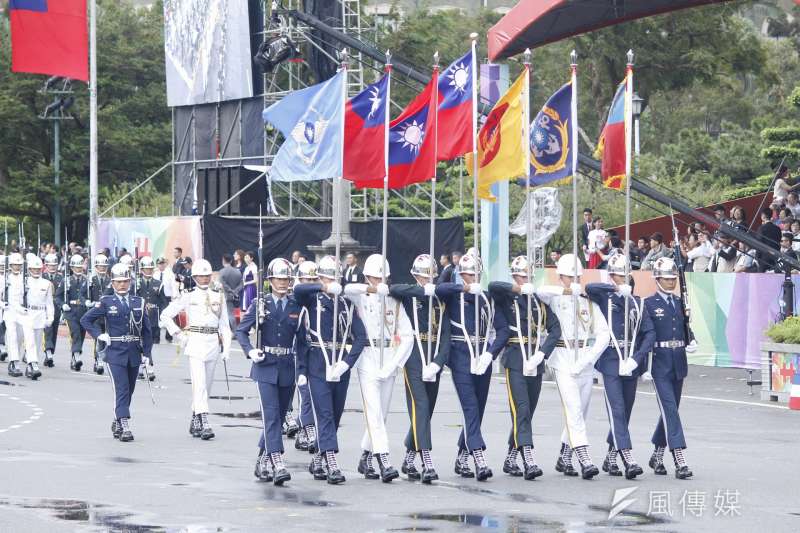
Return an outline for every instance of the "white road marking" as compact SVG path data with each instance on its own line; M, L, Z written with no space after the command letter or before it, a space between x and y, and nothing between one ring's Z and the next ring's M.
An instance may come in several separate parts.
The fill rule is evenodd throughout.
M12 429L18 429L24 426L39 420L44 413L43 409L39 407L34 403L27 400L21 399L15 396L9 396L6 394L0 394L0 397L9 399L16 402L22 406L32 410L32 414L28 418L6 428L0 428L0 433L4 433ZM4 409L5 412L13 412L9 409Z

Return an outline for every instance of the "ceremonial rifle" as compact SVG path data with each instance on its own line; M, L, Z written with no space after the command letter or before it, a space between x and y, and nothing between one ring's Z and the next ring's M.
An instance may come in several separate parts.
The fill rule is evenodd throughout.
M23 258L22 279L22 306L26 311L28 307L27 288L28 266L26 244L24 234L24 227L22 221L19 226L19 237L20 249Z
M4 273L3 278L4 282L3 295L3 300L6 304L8 301L8 283L9 261L8 240L7 221L4 221L4 262L5 260L4 269Z
M68 229L65 225L64 232L64 238L65 246L63 255L64 263L64 303L69 305L68 296L69 268L69 258L67 257L69 253L69 248Z
M256 349L260 350L262 346L261 326L263 322L264 318L263 287L263 230L262 207L259 203L259 228L258 261L256 277Z
M690 328L689 324L690 318L690 309L688 303L688 291L685 276L685 267L681 253L679 239L679 235L671 205L670 206L670 215L672 224L674 255L678 273L679 288L681 295L682 303L682 309L684 316L684 338L687 345L690 341Z

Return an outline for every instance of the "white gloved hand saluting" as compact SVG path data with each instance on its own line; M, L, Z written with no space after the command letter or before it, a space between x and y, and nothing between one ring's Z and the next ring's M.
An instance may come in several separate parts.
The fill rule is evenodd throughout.
M431 363L425 366L422 370L422 380L428 382L432 382L436 380L437 375L441 369L440 365L436 363Z
M574 282L570 284L570 290L573 295L580 295L582 292L582 287L580 283L576 283Z
M423 286L424 290L424 295L429 297L435 295L435 285L432 283L428 283Z
M67 304L66 303L62 305L62 311L65 312L69 312L71 309L71 307Z
M534 294L534 287L532 283L526 282L527 283L523 283L520 287L520 293L524 295L530 295Z
M624 376L631 376L634 370L638 367L638 363L631 356L619 362L619 375Z
M107 333L102 333L95 339L99 342L102 342L108 345L112 344L111 343L110 335Z
M380 296L388 296L389 294L389 288L387 284L380 282L376 287L376 293Z
M479 283L470 283L468 289L470 294L477 295L481 294L482 290L481 284Z
M632 288L630 285L626 284L622 284L618 286L618 290L621 295L625 297L628 297L632 295Z
M337 282L332 282L327 284L326 288L326 292L331 295L336 296L340 295L342 292L342 286Z
M300 387L307 385L308 382L306 376L302 374L298 376L297 381L297 386Z
M259 363L261 362L265 359L265 355L261 350L255 349L251 349L248 353L249 358L255 363Z

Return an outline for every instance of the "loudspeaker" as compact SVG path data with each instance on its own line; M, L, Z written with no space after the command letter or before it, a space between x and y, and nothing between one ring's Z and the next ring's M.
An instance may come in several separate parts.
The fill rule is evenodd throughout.
M268 213L268 196L265 176L259 177L259 172L251 171L240 166L230 167L198 168L198 197L199 207L198 211L202 214L211 214L221 205L226 204L216 215L240 216L258 216L260 205L263 213ZM248 187L245 191L241 192L244 187ZM225 204L232 197L231 201ZM257 178L256 182L251 184Z

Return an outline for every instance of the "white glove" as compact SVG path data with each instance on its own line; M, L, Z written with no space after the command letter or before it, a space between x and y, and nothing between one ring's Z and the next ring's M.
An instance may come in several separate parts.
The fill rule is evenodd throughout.
M526 295L532 295L534 292L534 287L532 283L526 282L520 286L520 290L521 294Z
M428 283L423 286L424 290L424 295L429 297L435 295L435 285L432 283Z
M576 283L574 282L570 284L570 290L573 295L580 295L582 292L582 287L580 283Z
M537 375L537 366L532 358L523 362L523 375L532 377Z
M326 292L331 295L336 296L340 295L342 292L342 286L337 282L332 282L327 285Z
M307 385L308 382L306 376L302 374L298 376L297 381L297 386L300 387Z
M111 343L110 335L106 333L102 333L95 339L99 342L102 342L108 345L112 344Z
M92 301L87 299L84 303L86 308L91 307L92 307L93 303Z
M71 307L67 304L66 303L62 305L62 311L67 312L69 312L71 309Z
M230 352L228 348L227 350L223 350L221 353L221 359L224 361L228 361L230 357Z
M394 374L396 367L392 366L387 366L379 369L377 373L377 377L381 380L386 380L390 378Z
M383 283L379 283L376 288L376 294L380 296L388 296L389 294L389 288L387 284Z
M249 358L255 363L259 363L263 361L265 359L265 355L261 350L257 349L251 349L248 353Z
M624 376L631 376L634 370L638 367L638 363L631 357L625 359L619 363L619 375Z
M645 381L652 381L653 379L652 375L650 371L645 371L642 375L642 379Z
M183 347L187 344L188 340L188 339L187 335L181 330L177 330L179 331L173 334L172 335L174 340L178 342L179 345Z
M146 366L153 366L152 360L151 357L143 356L142 359L142 364Z
M477 375L483 375L492 363L493 359L493 355L489 352L484 352L479 358L477 365Z
M422 370L422 377L423 381L430 382L434 382L438 373L441 369L440 365L435 363L431 363L425 366Z
M540 350L539 350L535 352L535 353L529 360L534 367L537 367L544 361L545 357L545 353Z
M481 284L479 283L470 283L468 289L470 294L477 295L481 294L482 290Z
M632 292L632 288L630 285L626 284L622 284L618 286L618 290L619 292L622 296L627 297L631 296Z
M699 345L696 340L697 339L693 339L687 346L686 344L685 351L688 353L692 353L696 352L699 346Z
M586 362L582 359L577 360L579 361L574 362L572 366L570 371L571 375L576 377L580 375L584 370L586 366Z
M339 361L333 366L332 373L333 377L337 380L345 373L349 370L348 364L343 361Z

